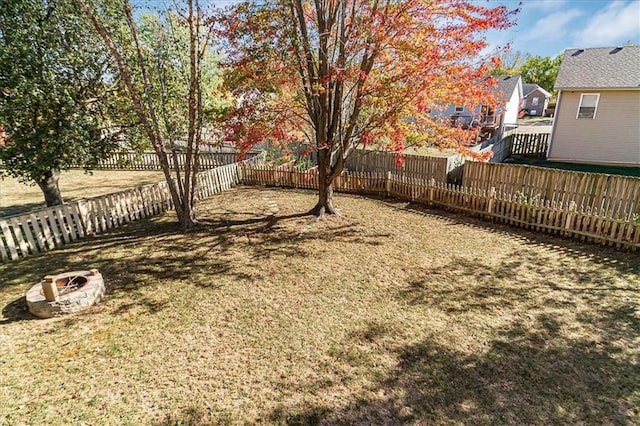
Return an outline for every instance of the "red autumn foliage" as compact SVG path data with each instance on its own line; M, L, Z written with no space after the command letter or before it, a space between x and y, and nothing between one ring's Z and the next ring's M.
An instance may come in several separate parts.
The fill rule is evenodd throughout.
M244 3L230 8L219 19L219 33L227 42L230 74L226 78L226 88L243 99L220 117L219 125L226 129L227 138L245 149L265 140L308 140L317 150L320 176L320 196L318 210L331 211L330 200L331 183L344 167L344 160L355 147L367 145L402 153L408 145L464 149L475 136L473 132L452 126L432 112L452 104L463 105L473 110L480 105L496 105L496 99L490 88L495 82L485 77L493 64L491 58L479 58L477 53L488 46L483 33L490 29L503 29L512 25L511 19L516 12L502 6L491 8L466 0L334 0L319 2L289 0L284 2Z

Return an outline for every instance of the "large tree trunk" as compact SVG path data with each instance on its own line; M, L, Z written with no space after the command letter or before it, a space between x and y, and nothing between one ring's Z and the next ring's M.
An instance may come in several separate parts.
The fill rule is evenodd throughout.
M44 195L45 200L48 207L59 205L63 204L63 201L58 184L60 173L58 170L53 170L46 173L44 178L37 182Z
M138 39L138 35L130 2L124 2L124 8L126 20L135 44L135 52L142 77L145 97L141 96L141 92L137 89L131 74L131 69L123 54L118 48L107 30L84 0L76 0L92 24L104 41L116 61L120 74L129 93L136 113L159 159L162 170L165 176L179 222L183 230L188 230L196 224L195 212L189 192L189 178L185 177L183 183L180 178L180 173L176 172L177 178L174 182L165 147L164 138L159 126L159 121L156 113L152 85L148 73L142 49ZM183 176L189 176L189 167ZM190 8L194 4L190 2ZM193 121L189 121L191 126Z
M315 207L309 212L312 214L320 217L328 214L337 215L339 214L333 205L333 183L335 176L339 174L342 170L335 170L331 165L331 154L325 150L318 150L318 160L319 182L318 201Z
M179 215L181 228L182 228L183 232L186 232L198 224L196 215L195 206L190 203L189 200L183 200L184 205L180 207L181 211Z

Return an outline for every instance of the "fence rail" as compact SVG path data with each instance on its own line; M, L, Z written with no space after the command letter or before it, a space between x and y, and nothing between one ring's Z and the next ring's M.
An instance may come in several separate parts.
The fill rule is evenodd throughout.
M336 179L334 187L336 191L364 194L388 195L417 203L445 208L523 228L574 238L619 248L623 247L633 250L640 250L640 221L638 217L616 210L586 207L568 199L553 200L533 199L518 193L510 192L493 187L485 188L460 186L439 182L434 179L420 179L388 171L384 173L378 172L346 172ZM318 189L318 174L314 172L303 172L269 169L262 167L242 166L243 183L247 184L314 189Z
M119 169L136 170L161 170L161 165L158 157L155 152L146 152L142 153L128 152L116 154L99 162L93 169L98 170L115 170ZM207 170L221 166L235 163L239 161L239 153L200 152L198 156L200 170ZM178 153L174 154L168 153L168 160L171 167L175 168L173 163L177 162L179 168L184 170L187 157L185 153ZM246 158L252 158L257 154L249 153Z
M510 136L511 140L510 149L510 156L535 158L543 160L546 159L547 150L549 145L550 133L517 133Z
M407 154L402 154L402 162L398 153L374 151L360 149L353 151L346 161L346 168L352 171L375 172L382 172L393 171L397 173L409 174L429 178L433 178L444 183L448 180L454 180L459 177L457 173L462 162L461 156L457 155L445 157L437 157Z
M156 184L146 185L98 197L78 200L68 204L44 209L37 212L16 216L0 220L0 259L5 260L13 260L58 247L86 236L101 233L129 222L158 214L173 208L172 200L166 180ZM228 189L240 183L242 170L239 162L200 172L197 176L196 194L199 199L205 198ZM252 161L258 162L262 158L256 158ZM243 164L250 164L249 160Z
M517 194L531 200L547 200L551 202L568 204L572 201L580 208L585 209L610 211L615 214L640 215L640 178L591 173L569 171L520 165L496 164L467 161L465 165L464 175L462 181L462 186L474 189L488 190L493 187L500 192Z

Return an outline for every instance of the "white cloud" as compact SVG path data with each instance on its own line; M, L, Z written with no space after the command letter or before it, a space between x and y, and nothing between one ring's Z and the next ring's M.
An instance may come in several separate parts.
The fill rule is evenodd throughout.
M584 12L576 8L565 10L551 13L537 20L535 24L525 33L521 37L521 41L531 41L556 40L561 38L568 34L569 23L578 17L583 15Z
M538 1L523 2L520 7L520 11L515 17L516 25L508 30L489 30L485 35L488 46L479 53L483 57L494 54L497 48L503 48L509 44L511 51L519 51L523 53L545 54L541 53L541 46L549 47L556 44L560 40L567 39L569 23L585 13L577 8L559 11L556 9L566 6L567 0L546 0ZM510 10L519 4L513 0L491 0L491 6L505 6Z
M623 1L614 1L607 6L597 11L595 15L588 20L585 27L574 33L573 37L575 44L584 47L593 47L610 46L640 39L640 1L632 1L628 3Z

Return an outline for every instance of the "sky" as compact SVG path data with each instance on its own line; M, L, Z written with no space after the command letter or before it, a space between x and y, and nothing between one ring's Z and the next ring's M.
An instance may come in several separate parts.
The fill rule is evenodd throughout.
M640 45L640 0L620 0L612 1L590 0L523 0L516 18L517 25L501 32L493 31L486 35L490 45L486 53L497 47L510 43L511 50L540 56L556 56L562 53L565 49L597 47L610 47L624 45L630 42ZM490 6L506 5L511 10L519 7L519 1L503 0L476 0L477 3L486 3Z
M492 53L496 48L509 44L512 50L539 56L556 56L571 48L608 47L624 45L630 42L640 45L640 0L617 0L611 1L591 0L472 0L470 1L489 7L504 5L510 10L520 8L520 12L516 15L516 25L506 30L488 32L487 37L489 47L480 53L484 56ZM203 5L223 7L237 3L241 0L200 0ZM132 0L139 5L153 5L172 4L174 0Z

